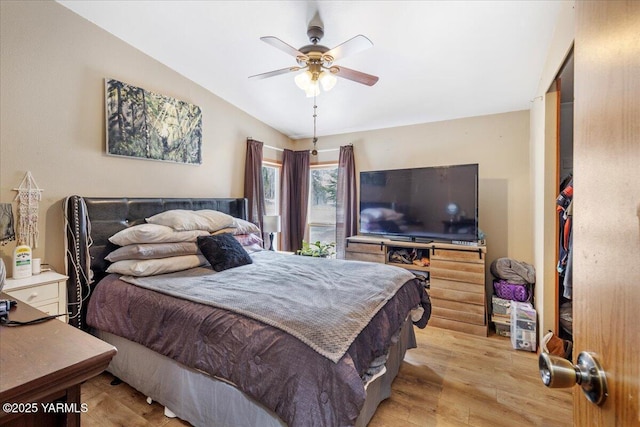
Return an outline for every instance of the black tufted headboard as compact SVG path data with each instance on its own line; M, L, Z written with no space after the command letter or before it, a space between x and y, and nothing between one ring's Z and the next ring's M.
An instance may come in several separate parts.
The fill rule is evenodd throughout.
M85 330L83 307L89 297L93 285L104 276L107 264L104 258L113 248L108 238L122 229L145 222L145 218L167 210L178 209L194 210L211 209L223 212L242 219L247 219L248 205L245 198L102 198L71 196L65 200L66 232L66 260L68 279L67 298L70 324Z

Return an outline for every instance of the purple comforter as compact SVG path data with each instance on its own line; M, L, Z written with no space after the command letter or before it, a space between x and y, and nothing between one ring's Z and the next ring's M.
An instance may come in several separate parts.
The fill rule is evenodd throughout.
M173 297L138 287L119 280L118 275L108 275L97 285L89 302L87 313L87 325L129 339L190 367L227 380L274 412L290 426L344 426L353 425L364 403L365 391L361 377L375 358L385 354L391 343L391 339L399 330L412 308L422 304L425 313L417 325L424 328L430 315L431 307L428 296L418 281L412 280L401 287L358 336L344 356L336 364L320 355L298 339L278 329L255 320L221 309Z

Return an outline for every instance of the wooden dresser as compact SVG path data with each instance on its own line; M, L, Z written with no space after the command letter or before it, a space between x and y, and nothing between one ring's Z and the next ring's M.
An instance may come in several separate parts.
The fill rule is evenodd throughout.
M436 242L424 243L401 241L393 241L388 239L365 236L354 236L347 239L345 259L383 263L400 267L410 270L416 274L428 278L429 282L428 292L432 302L432 314L429 325L482 336L488 336L487 301L485 286L486 246L470 246ZM398 256L393 254L415 254L417 251L422 259L428 259L427 265L399 262L403 255Z
M82 382L99 374L104 371L116 353L115 347L65 323L55 320L50 320L43 323L26 326L0 326L0 400L3 406L0 412L0 426L80 426L80 414L88 409L80 400L80 388ZM45 313L19 300L18 305L9 312L9 320L26 321L46 316ZM14 299L11 295L1 293L0 299Z

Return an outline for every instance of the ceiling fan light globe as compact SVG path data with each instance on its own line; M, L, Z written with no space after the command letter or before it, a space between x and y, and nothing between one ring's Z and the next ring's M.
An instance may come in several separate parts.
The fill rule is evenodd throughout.
M320 76L320 82L322 86L322 88L325 92L329 91L335 86L337 82L337 78L329 72L325 72L323 71Z
M306 96L310 98L316 96L320 94L320 87L318 83L318 81L311 81L308 86L305 90Z
M305 72L300 73L295 76L294 80L297 86L301 89L306 91L310 84L312 79L312 75L309 71L305 71Z

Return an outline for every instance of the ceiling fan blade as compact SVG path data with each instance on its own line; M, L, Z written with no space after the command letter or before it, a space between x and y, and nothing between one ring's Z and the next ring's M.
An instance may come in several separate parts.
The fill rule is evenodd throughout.
M372 86L380 79L376 76L372 75L351 69L345 67L339 66L331 66L332 73L340 77L354 81L363 84L370 86Z
M297 49L279 39L279 38L272 36L264 36L259 39L270 45L294 57L308 57L304 54Z
M248 77L251 78L262 79L271 77L290 72L293 72L298 71L302 69L301 67L293 66L294 67L289 67L268 72L250 76Z
M367 49L373 46L373 43L366 37L362 35L358 35L350 39L337 46L325 53L325 55L330 55L336 60L349 56Z

